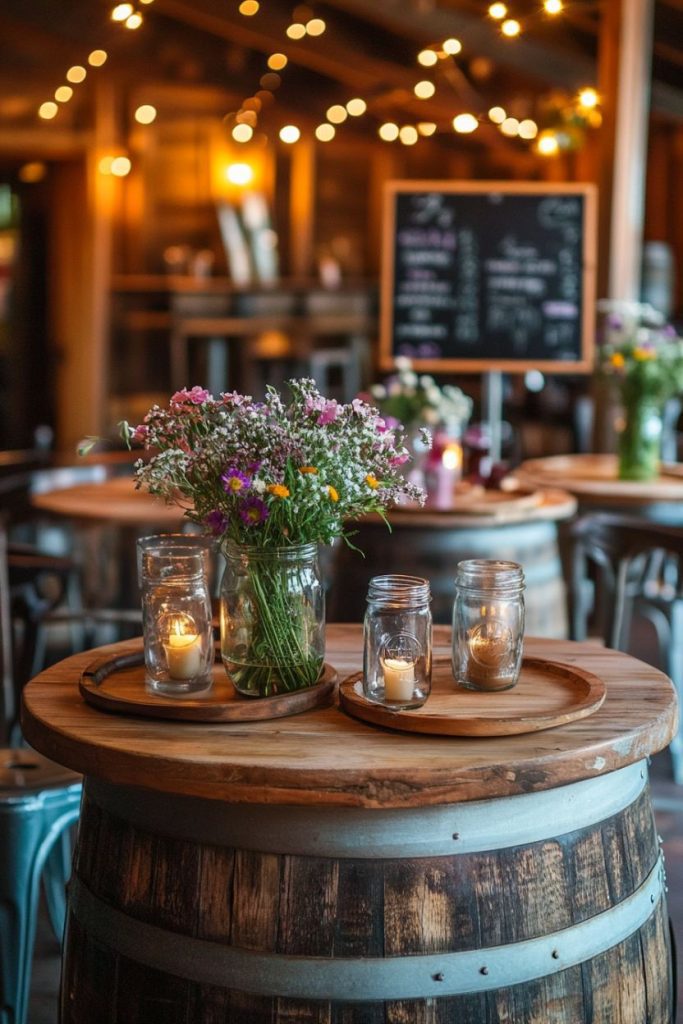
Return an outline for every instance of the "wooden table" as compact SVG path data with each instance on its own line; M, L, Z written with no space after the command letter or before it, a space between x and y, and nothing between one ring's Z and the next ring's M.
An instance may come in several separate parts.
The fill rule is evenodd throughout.
M378 516L369 516L351 525L353 543L364 553L365 558L341 543L335 548L330 569L332 584L328 597L329 616L339 621L359 621L364 614L369 579L375 575L390 572L420 576L430 579L434 620L443 624L451 622L456 568L458 561L470 558L500 558L520 562L525 570L527 631L533 635L560 638L567 636L568 628L565 577L560 551L558 525L576 512L577 500L568 492L552 488L542 488L536 493L537 503L529 505L511 495L509 504L493 505L490 514L467 512L468 504L456 495L451 508L443 510L432 506L394 508L388 514L391 532Z
M683 503L683 464L663 464L660 474L655 480L649 482L620 480L617 474L617 456L610 454L569 454L529 460L522 463L514 472L515 479L524 486L561 488L573 494L584 504L622 506L632 509L662 503Z
M352 1024L427 1020L508 1021L662 1024L671 1020L671 958L660 857L647 786L646 757L667 744L675 729L676 707L672 685L661 673L621 653L565 641L527 640L527 653L579 666L600 675L609 691L603 707L584 720L540 733L487 739L448 738L390 732L346 717L336 706L269 722L210 725L140 720L101 713L81 702L76 683L94 652L70 658L35 678L26 688L23 724L28 741L47 756L86 775L84 804L70 892L61 1009L61 1024L220 1020L258 1024L348 1021ZM329 626L327 658L343 675L361 666L361 627ZM435 630L436 653L448 651L449 630Z
M113 477L102 481L83 484L36 494L32 498L32 506L62 517L91 522L116 524L125 527L138 527L163 528L168 531L181 528L184 521L183 512L177 505L168 505L162 500L149 494L146 490L136 490L131 470L130 476Z

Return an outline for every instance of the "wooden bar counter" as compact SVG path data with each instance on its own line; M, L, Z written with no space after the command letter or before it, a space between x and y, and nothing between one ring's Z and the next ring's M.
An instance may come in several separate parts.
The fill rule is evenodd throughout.
M666 1024L672 1020L672 967L662 865L647 785L647 756L668 744L676 725L676 697L667 677L625 654L561 640L526 640L526 654L580 667L602 678L608 691L604 705L584 720L532 734L485 738L425 736L379 729L348 717L335 706L277 720L216 725L135 719L100 712L82 702L77 683L94 652L69 658L40 675L26 687L23 723L27 740L45 755L87 776L70 892L60 1024L106 1021L110 1024L214 1024L487 1024L491 1022ZM327 660L344 676L362 667L361 627L329 626ZM435 653L448 652L449 630L435 630ZM123 654L128 644L99 650Z

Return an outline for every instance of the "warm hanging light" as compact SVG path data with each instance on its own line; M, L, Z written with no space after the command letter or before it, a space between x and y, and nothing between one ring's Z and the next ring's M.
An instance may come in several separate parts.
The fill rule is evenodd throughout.
M301 133L299 128L293 125L285 125L280 129L279 136L281 141L287 144L291 144L295 143L299 140Z
M245 16L253 16L259 11L260 5L258 0L242 0L238 9L241 14Z
M79 65L70 67L66 73L66 78L70 83L77 84L82 82L85 80L87 73L85 68Z
M544 0L544 8L547 13L553 15L559 14L563 9L563 5L562 0Z
M274 53L269 56L267 62L267 66L273 71L279 71L285 68L288 62L288 59L286 55L278 52L279 53Z
M97 49L91 52L88 57L88 63L93 67L100 67L107 61L107 54L105 50Z
M547 131L541 134L538 139L536 148L541 155L548 156L556 155L559 150L559 143L557 138L554 133Z
M322 18L313 18L305 23L305 30L308 35L315 37L322 35L326 29L326 24Z
M443 42L442 47L443 51L450 56L456 55L462 51L462 43L456 38L448 38Z
M326 112L326 116L329 121L334 124L341 124L347 119L348 113L347 109L340 104L336 104L329 107Z
M254 175L253 169L249 164L242 162L237 162L228 165L225 171L225 176L230 183L240 186L245 186L253 181Z
M433 49L424 49L417 54L417 59L420 64L425 67L429 67L435 65L438 61L438 55Z
M594 88L590 87L582 88L578 95L578 101L580 106L587 109L591 109L596 107L599 101L597 92Z
M513 117L506 117L500 126L500 129L503 134L509 137L516 137L519 133L519 120Z
M335 137L336 131L332 124L322 123L315 128L315 135L318 140L322 142L330 141Z
M504 35L509 38L513 38L519 35L521 30L521 24L515 19L506 19L501 26L501 30Z
M361 98L353 98L347 102L346 109L349 115L356 117L361 116L367 109L367 103Z
M41 161L29 162L21 166L18 172L19 180L25 183L37 183L44 179L47 173L47 166Z
M303 38L306 34L306 27L300 23L292 23L286 28L286 33L289 38L296 40Z
M436 123L432 122L418 122L417 127L418 132L423 136L428 137L432 135L436 132L437 127Z
M54 98L59 102L67 102L73 97L73 89L69 86L60 86L55 91Z
M402 144L409 146L416 144L419 137L416 128L411 125L405 125L400 128L399 133L399 138Z
M505 4L501 2L494 2L489 6L488 11L489 15L496 20L500 20L506 17L507 12L507 8Z
M519 123L518 132L520 138L527 140L535 138L538 133L538 127L536 123L533 119L524 119Z
M506 113L505 109L499 106L494 106L488 111L488 115L491 121L497 124L502 124L506 117Z
M379 127L378 132L381 139L385 141L395 141L399 135L399 128L394 122L386 122Z
M468 134L474 132L478 126L478 122L476 117L470 113L463 113L456 116L453 120L453 127L456 132L464 134Z
M154 106L148 104L144 104L135 109L134 117L137 122L143 125L151 124L156 119L157 111Z
M134 11L133 5L130 3L120 3L114 7L111 13L111 20L119 22L124 22Z
M245 123L240 123L235 125L231 133L232 137L236 142L245 143L251 140L253 135L253 128L249 125Z
M428 80L423 80L416 83L414 87L414 92L417 97L421 99L429 99L435 94L435 84Z
M125 27L131 30L135 30L141 26L143 19L141 13L135 12L126 19L125 23Z
M41 104L38 110L39 117L46 120L51 120L58 114L58 104L52 101L48 101Z
M131 172L131 162L129 158L125 156L115 156L111 162L110 173L117 177L125 177Z

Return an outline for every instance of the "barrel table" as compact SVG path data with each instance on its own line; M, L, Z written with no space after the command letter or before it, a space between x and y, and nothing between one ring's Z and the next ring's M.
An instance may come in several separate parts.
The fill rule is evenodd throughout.
M672 1020L672 970L662 862L649 796L647 758L670 740L676 721L675 692L666 676L629 656L590 644L527 639L526 653L590 670L606 682L607 700L591 717L542 732L493 738L440 737L381 730L346 716L336 705L273 721L209 724L155 721L105 714L83 703L76 684L93 651L69 658L40 675L26 687L23 722L26 737L41 753L85 774L85 792L69 897L60 1024L156 1024L232 1022L236 1024L483 1024L487 1022L666 1024ZM327 658L343 676L361 668L360 626L329 626ZM448 651L449 630L435 630L436 654ZM124 654L128 644L98 650Z

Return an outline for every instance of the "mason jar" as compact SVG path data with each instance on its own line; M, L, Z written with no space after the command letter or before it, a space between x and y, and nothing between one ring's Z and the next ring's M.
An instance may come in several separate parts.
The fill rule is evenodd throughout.
M514 686L518 680L522 660L524 627L524 574L521 565L510 561L475 559L458 562L455 582L456 592L453 611L452 646L452 663L454 679L461 686L471 690L492 691L506 690Z
M265 697L278 695L314 685L319 679L324 663L325 639L325 602L318 557L318 547L315 543L269 548L240 545L228 540L223 547L225 566L220 595L221 649L224 666L235 688L244 696Z
M367 608L364 621L364 654L363 687L366 698L396 710L419 707L427 700L431 689L432 647L432 622L429 581L421 578L403 575L383 575L370 579L367 597Z
M141 538L137 542L138 568L142 607L144 656L147 680L152 688L167 695L181 695L206 689L211 684L214 651L209 573L211 558L211 542L205 538L179 534L168 534Z

